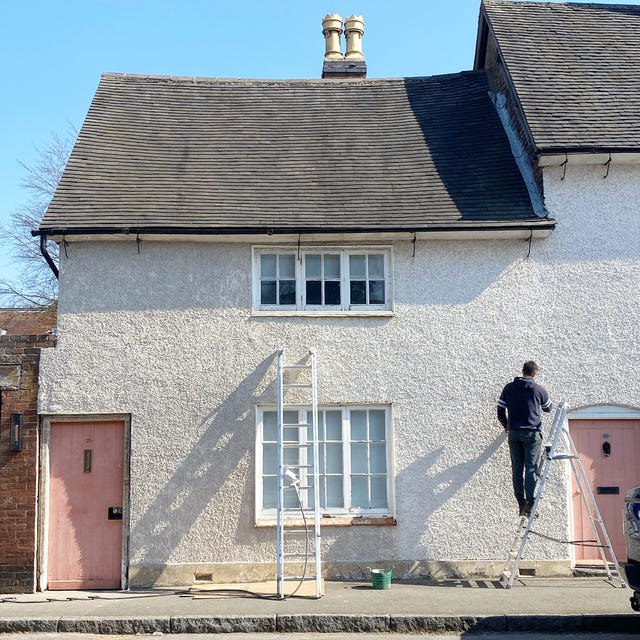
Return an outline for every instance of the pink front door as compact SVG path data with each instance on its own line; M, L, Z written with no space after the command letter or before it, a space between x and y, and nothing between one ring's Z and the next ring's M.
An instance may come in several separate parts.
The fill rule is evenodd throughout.
M619 562L626 558L626 547L622 524L624 500L627 490L640 484L640 420L582 419L570 420L570 431L593 493L605 527ZM594 538L593 529L573 481L573 492L574 538L578 540L589 540ZM600 560L598 548L577 545L576 550L576 561Z
M124 445L124 423L116 421L97 422L55 422L51 423L49 503L48 560L48 589L112 589L121 587L122 527Z

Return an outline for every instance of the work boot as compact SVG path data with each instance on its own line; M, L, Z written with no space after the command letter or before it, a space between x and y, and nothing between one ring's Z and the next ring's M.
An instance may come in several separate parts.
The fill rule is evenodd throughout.
M522 515L528 518L530 517L532 509L533 509L534 501L526 500L523 508ZM538 517L538 513L536 511L535 515L536 519Z
M518 504L519 511L519 515L522 516L526 514L524 512L526 507L526 502L524 498L518 497L517 498L516 497Z

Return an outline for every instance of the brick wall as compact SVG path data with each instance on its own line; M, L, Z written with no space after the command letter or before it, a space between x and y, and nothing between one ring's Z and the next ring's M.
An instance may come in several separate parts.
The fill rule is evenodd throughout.
M41 349L55 346L55 338L52 334L40 335L0 335L0 390L2 403L0 415L0 593L17 593L35 591L38 449L38 420L37 405L39 362ZM23 413L22 450L10 451L10 413Z

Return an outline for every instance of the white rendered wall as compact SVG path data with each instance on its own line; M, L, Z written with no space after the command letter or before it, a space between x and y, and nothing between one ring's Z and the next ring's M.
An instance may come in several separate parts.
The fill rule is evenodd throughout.
M71 243L61 265L58 347L42 352L40 412L53 415L121 413L131 414L131 565L136 566L274 561L275 530L254 528L255 405L275 400L274 352L282 346L296 357L312 347L318 353L320 403L392 403L397 527L323 527L324 561L366 567L376 561L401 562L503 560L516 524L506 441L495 416L495 402L503 385L532 357L541 365L540 379L555 400L564 399L572 406L605 403L640 404L638 319L640 315L640 169L613 167L605 180L603 168L570 168L562 181L560 169L545 170L546 206L559 225L547 240L534 240L529 258L526 240L440 241L417 242L415 258L411 243L394 244L395 317L377 318L268 318L251 316L251 246L227 244L144 242L138 255L135 243ZM559 470L551 480L545 504L545 532L558 537L568 535L567 480ZM568 559L567 547L539 540L530 543L530 556L542 559Z

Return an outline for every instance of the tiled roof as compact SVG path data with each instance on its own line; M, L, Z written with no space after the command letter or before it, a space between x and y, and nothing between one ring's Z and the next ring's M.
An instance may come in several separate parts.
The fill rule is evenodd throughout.
M640 6L483 0L483 9L499 44L499 49L513 83L538 150L572 148L622 150L640 150Z
M56 307L53 306L45 309L0 309L0 330L4 330L9 335L42 335L48 333L56 326L57 320L57 314Z
M40 227L48 232L91 232L143 229L220 232L247 232L251 230L305 230L420 229L476 225L549 224L534 214L525 186L511 154L509 144L488 93L485 71L471 71L453 75L423 78L339 81L303 80L266 81L160 77L104 74L58 189Z

